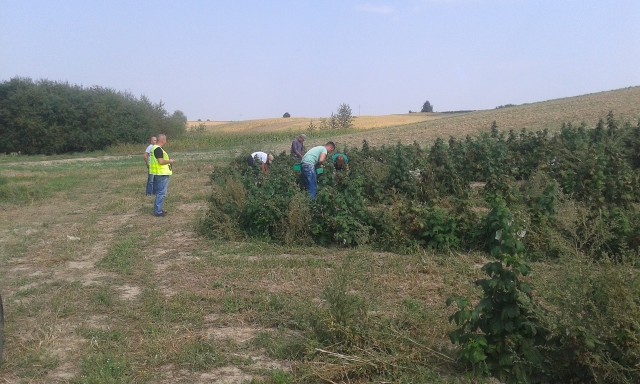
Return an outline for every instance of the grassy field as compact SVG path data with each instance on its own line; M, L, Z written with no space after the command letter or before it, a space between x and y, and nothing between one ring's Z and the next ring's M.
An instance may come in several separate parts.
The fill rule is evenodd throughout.
M294 134L308 126L308 119L291 118L286 126L268 122L240 122L207 126L207 132L169 143L166 149L177 160L169 187L166 218L152 217L152 200L144 196L145 168L140 154L145 147L123 146L97 154L50 157L0 157L0 283L6 319L4 364L0 368L0 382L15 383L310 383L340 369L364 367L368 362L335 355L332 364L323 359L302 361L298 358L311 348L300 329L326 300L326 293L348 281L348 291L366 299L372 319L390 317L429 324L419 332L430 344L417 346L432 356L396 382L428 382L457 383L478 382L450 360L454 350L447 339L449 309L445 307L445 299L452 294L473 295L473 284L487 258L480 254L441 254L423 253L407 256L361 249L292 247L256 242L225 242L198 237L195 227L207 208L209 174L232 155L252 149L286 150ZM333 137L340 145L359 145L364 138L374 145L416 141L427 144L437 137L462 136L487 130L494 120L501 129L541 128L558 129L562 122L586 122L591 126L611 110L619 120L636 122L640 115L640 87L496 110L453 115L443 114L371 118L370 125L358 125L366 118L359 118L350 132L312 132L307 147ZM558 266L538 264L540 286L550 286L562 269Z
M127 157L76 161L29 162L4 164L2 174L10 184L2 203L0 231L2 240L0 281L5 302L6 328L5 361L0 374L7 382L64 382L243 383L258 379L274 382L291 374L295 364L287 359L287 345L296 343L298 336L286 326L291 322L304 322L306 313L320 302L322 291L332 284L336 271L351 274L360 286L359 290L390 311L398 310L407 299L415 302L432 316L446 313L442 297L470 288L469 283L457 276L473 276L482 260L481 255L441 262L443 256L430 255L403 256L351 249L287 248L272 244L217 242L197 237L194 228L200 214L205 210L208 193L207 178L218 160L215 155L175 153L177 161L170 187L166 218L151 217L152 200L143 196L144 170L140 159ZM443 317L428 331L435 340L443 339L447 326ZM296 368L302 377L313 375L313 366Z
M518 132L524 128L531 130L547 129L551 131L558 131L563 123L578 125L585 123L590 127L594 127L600 118L604 119L611 110L619 121L628 121L635 125L640 117L640 86L618 90L515 106L505 108L464 113L422 113L371 117L365 116L354 118L354 128L346 132L312 132L307 146L321 144L322 139L333 138L339 146L360 146L363 140L367 140L372 146L393 145L399 142L405 144L416 142L423 144L430 144L437 138L462 137L489 130L494 120L500 130L508 131L512 129ZM291 139L300 133L305 133L311 120L317 127L321 119L299 118L280 118L249 121L227 122L204 122L207 132L212 132L241 135L245 133L279 134L288 139L276 146L274 150L287 150ZM199 122L189 122L189 126L196 126Z

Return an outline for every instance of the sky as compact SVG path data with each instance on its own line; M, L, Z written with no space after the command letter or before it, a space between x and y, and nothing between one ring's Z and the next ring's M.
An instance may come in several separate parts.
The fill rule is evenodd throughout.
M280 117L287 111L293 117L323 118L337 112L339 105L348 103L354 116L395 114L419 111L426 100L438 111L492 109L501 105L530 103L640 85L640 0L401 0L395 1L317 0L0 0L0 83L17 77L64 82L85 87L99 86L150 98L153 103L162 102L169 113L180 110L191 120L229 121Z

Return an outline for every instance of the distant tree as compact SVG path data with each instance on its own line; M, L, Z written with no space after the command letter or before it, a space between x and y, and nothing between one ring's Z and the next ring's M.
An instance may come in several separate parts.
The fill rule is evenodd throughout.
M283 118L290 118L290 116L289 112L285 112L283 115Z
M423 105L421 112L433 112L433 107L427 99Z
M330 117L328 121L329 129L333 130L338 128L338 120L336 115L332 112Z
M339 106L336 117L337 123L337 128L343 129L347 129L353 126L353 119L351 107L348 104L344 103Z
M165 113L163 120L165 126L164 133L174 138L178 137L185 133L188 119L184 113L180 110L176 110L169 116Z

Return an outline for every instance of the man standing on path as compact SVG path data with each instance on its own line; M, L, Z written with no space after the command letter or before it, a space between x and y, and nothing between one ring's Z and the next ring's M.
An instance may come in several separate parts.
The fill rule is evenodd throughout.
M167 193L169 178L172 174L171 165L176 161L170 158L163 148L166 145L167 139L165 134L160 134L157 138L157 145L154 145L150 154L149 161L149 173L154 175L154 188L156 195L154 203L154 216L161 217L165 216L166 212L163 208L163 204Z
M322 165L326 159L328 153L333 151L335 149L335 145L331 140L323 146L317 146L312 148L302 157L301 164L301 173L310 196L311 200L315 199L317 192L317 184L316 165Z
M150 143L146 149L144 155L144 159L148 170L147 174L148 174L146 189L146 196L151 196L154 192L153 185L154 179L154 175L149 172L149 160L151 152L153 146L157 144L157 137L154 136L150 138L149 143Z
M294 139L291 145L291 150L290 152L291 156L295 161L300 162L304 154L304 142L306 138L306 134L301 134L295 139Z

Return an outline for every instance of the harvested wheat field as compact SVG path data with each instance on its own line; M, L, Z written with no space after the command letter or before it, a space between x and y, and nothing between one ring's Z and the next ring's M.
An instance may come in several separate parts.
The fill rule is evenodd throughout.
M310 121L315 125L315 136L326 138L334 138L339 145L358 146L365 140L374 145L417 142L423 144L430 144L437 138L462 137L489 130L494 121L500 131L512 130L519 131L523 129L558 131L563 123L570 123L577 126L584 123L589 127L594 127L599 119L605 119L610 111L619 120L634 123L640 118L640 87L630 87L624 89L507 107L498 109L453 113L421 113L380 116L363 116L354 118L352 130L344 131L324 131L318 136L318 128L323 119L297 117L228 122L205 122L189 121L190 130L202 125L208 134L245 134L290 133L293 137L299 133L308 133ZM284 144L277 146L276 150L287 150ZM322 140L318 142L314 141L313 145L319 144Z

